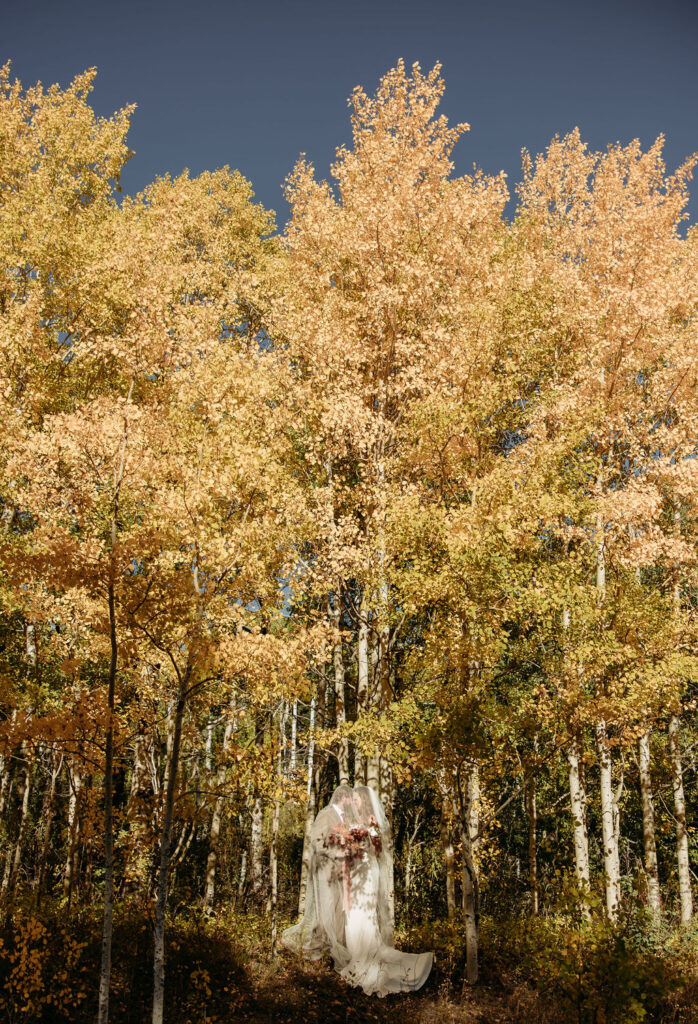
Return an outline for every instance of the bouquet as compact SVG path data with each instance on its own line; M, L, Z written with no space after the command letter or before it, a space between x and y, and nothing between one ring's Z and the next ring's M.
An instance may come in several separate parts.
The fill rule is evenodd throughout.
M341 821L330 831L327 837L327 843L338 847L350 860L360 856L363 851L363 843L369 836L369 831L364 825L357 825L349 826Z
M329 833L327 837L327 843L339 847L344 854L351 860L361 855L363 851L366 839L370 840L377 856L382 852L382 836L377 822L374 816L371 816L367 826L360 824L350 826L343 822L338 823Z

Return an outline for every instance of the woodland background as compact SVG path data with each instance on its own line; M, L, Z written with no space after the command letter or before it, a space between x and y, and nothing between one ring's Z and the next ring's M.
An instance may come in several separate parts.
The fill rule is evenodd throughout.
M66 88L22 88L5 65L0 78L0 393L4 420L0 440L0 1004L6 1021L65 1021L392 1020L691 1021L698 992L698 936L692 919L696 850L698 419L698 236L685 214L694 157L670 174L662 161L662 139L591 152L575 131L524 164L512 218L505 175L452 177L451 150L468 125L449 126L436 112L444 87L438 64L429 74L399 63L371 98L357 87L350 100L354 144L338 150L330 186L302 158L285 184L292 217L281 234L242 176L229 169L157 180L134 198L119 194L131 108L100 119L88 104L94 68ZM396 945L437 951L436 968L423 994L380 1002L344 989L324 965L306 965L278 948L278 935L303 906L308 826L337 783L350 781L375 787L393 824Z

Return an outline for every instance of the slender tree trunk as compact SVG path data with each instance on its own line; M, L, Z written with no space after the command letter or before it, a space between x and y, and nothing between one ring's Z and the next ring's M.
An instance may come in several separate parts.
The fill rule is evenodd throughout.
M466 949L466 984L471 985L477 984L479 973L478 961L479 939L479 882L478 871L474 853L474 845L477 833L472 830L478 813L476 806L479 790L479 781L475 775L476 765L470 764L467 769L465 787L459 779L458 786L458 815L460 826L463 862L462 867L462 904L465 927Z
M587 895L590 890L589 850L586 817L586 793L582 769L583 747L583 736L580 729L574 735L567 751L571 814L572 819L575 867L575 876L580 893L580 909L583 917L587 918L591 915Z
M302 853L301 874L299 894L298 915L303 916L305 909L308 876L310 868L311 848L311 834L316 812L317 787L316 780L311 779L310 791L307 797L306 806L303 848Z
M83 869L84 887L83 899L85 904L89 905L92 901L94 873L94 848L92 842L86 843L83 851L84 863ZM90 787L93 781L90 779Z
M317 811L317 794L318 782L314 774L314 745L315 711L316 706L314 696L311 701L310 718L310 732L308 762L308 771L306 809L303 848L302 852L301 875L299 897L299 915L304 914L311 853L311 837L312 827Z
M167 713L165 727L165 752L161 783L158 790L159 799L157 812L159 820L158 827L162 830L162 821L164 814L164 807L169 781L169 777L172 765L172 754L174 738L175 724L175 702L169 700L167 708ZM162 746L162 740L159 745Z
M171 881L170 892L175 888L175 871L185 858L196 833L196 826L193 821L185 823L181 830L177 845L170 859Z
M68 812L68 848L64 870L63 883L63 894L68 902L68 909L70 909L77 865L77 850L80 825L78 811L82 781L82 777L75 763L72 767L68 765L67 772L70 789Z
M295 699L292 706L291 731L290 770L291 774L295 773L297 765L297 707L298 703Z
M206 731L205 758L205 769L208 775L210 775L212 768L213 746L213 742L214 722L213 717L209 715L207 722Z
M271 941L272 955L275 959L278 954L277 942L278 924L278 843L280 812L282 771L281 748L280 744L277 754L276 787L273 806L272 829L272 834L270 852L271 902Z
M109 996L111 965L114 877L113 812L113 771L115 684L117 668L117 649L114 581L112 575L108 588L108 598L111 650L108 687L108 721L106 741L105 780L105 865L104 910L101 963L98 1003L98 1024L107 1024L109 1009Z
M11 797L14 774L12 761L12 757L2 757L2 779L0 785L0 821L4 816Z
M620 903L619 821L619 807L613 791L611 751L608 742L606 721L601 717L596 723L596 736L600 775L600 788L606 903L607 912L610 919L616 920ZM603 605L605 598L606 568L603 519L599 516L597 520L598 545L597 552L596 581L599 605Z
M163 1024L165 969L164 955L165 951L165 921L167 897L167 887L170 857L175 792L182 733L182 728L190 670L188 669L181 681L179 693L175 708L170 759L167 774L167 781L160 847L160 860L156 893L155 923L154 930L153 999L152 1024Z
M4 900L9 892L13 855L13 844L8 834L7 844L5 852L2 882L0 888L0 892Z
M114 472L114 498L111 513L111 559L109 569L108 596L108 608L110 631L110 663L108 683L108 721L106 741L105 776L105 872L103 934L98 1007L98 1024L107 1024L111 961L114 876L113 809L113 758L115 689L118 648L117 644L115 587L116 569L114 562L114 554L117 542L120 490L123 480L128 433L128 420L125 419L119 463ZM135 379L132 378L127 398L127 404L131 400Z
M37 674L38 662L37 636L36 625L30 621L25 628L25 652L27 661L31 671L32 676L36 677Z
M466 937L466 980L469 985L475 985L478 980L479 915L479 883L477 869L473 854L472 843L467 825L461 828L463 851L463 907Z
M533 916L537 916L539 912L539 897L537 855L537 809L535 775L530 774L526 781L525 790L526 807L528 820L528 849L529 871L529 882L531 897L531 912Z
M58 757L55 751L51 753L51 764L48 787L45 794L42 808L41 843L36 876L36 900L37 910L40 906L43 887L45 878L51 839L51 829L56 807L56 786L58 777L62 768L63 757Z
M235 722L235 696L230 701L229 716L225 727L222 748L222 762L219 768L217 778L217 793L212 814L210 831L209 848L206 870L206 882L203 909L204 914L208 914L212 911L215 892L215 879L218 860L218 849L222 817L223 803L222 789L225 783L226 766L225 761L225 756L229 748Z
M680 727L679 715L672 714L669 721L668 730L669 752L671 766L676 828L677 862L680 900L680 922L684 926L691 921L693 914L693 900L690 879L690 869L682 761L679 735ZM681 609L681 592L678 580L674 587L674 606L678 617ZM674 514L674 523L677 536L681 536L680 508L676 508Z
M384 758L379 758L379 764L381 792L380 797L386 816L389 828L389 839L384 845L384 854L388 869L389 891L389 911L390 931L391 937L394 931L395 915L395 897L394 893L395 885L394 852L394 782L392 768L390 762Z
M27 763L24 773L22 796L18 829L13 851L10 858L10 868L7 886L3 883L3 889L10 894L14 893L21 863L22 851L31 791L31 764ZM29 753L27 749L24 754L28 759Z
M4 797L3 808L6 812L4 866L0 892L4 900L9 890L13 856L13 846L12 837L14 821L13 804L13 795L16 781L15 772L10 772L9 781ZM23 749L21 745L17 756L21 758Z
M284 699L281 704L280 727L279 725L280 735L280 744L283 774L286 775L286 765L288 760L287 753L287 747L288 743L287 734L287 728L289 708L288 702Z
M693 915L693 901L691 888L685 797L684 793L682 761L679 737L680 720L678 715L672 715L669 721L668 734L676 826L677 859L680 901L680 920L682 925L689 924Z
M469 814L469 826L472 843L473 853L476 854L480 843L479 838L480 794L479 771L479 767L477 763L472 763L468 778Z
M247 868L248 856L247 849L243 848L241 855L240 869L238 881L237 901L239 906L243 902L247 877Z
M446 808L446 798L442 800L441 823L441 837L444 856L446 879L446 888L448 915L449 922L453 924L455 920L456 899L455 878L455 853L451 833L450 824Z
M607 737L605 720L600 719L596 725L596 733L600 775L600 787L606 903L607 912L610 919L616 920L620 903L619 822L619 811L612 784L612 759Z
M341 730L346 720L345 703L345 677L343 661L342 641L338 638L333 647L334 688L335 696L336 726ZM350 785L348 739L342 736L339 742L338 759L339 777L340 785ZM342 591L342 581L339 577L328 609L331 614L335 630L339 632L341 625ZM337 534L333 487L333 468L331 458L326 462L327 479L333 496L330 519L330 539L332 551L336 550Z
M369 685L368 631L367 613L362 604L358 633L357 660L357 718L365 711L368 703ZM357 750L355 756L355 785L366 784L366 758Z
M130 811L141 797L145 794L146 788L147 771L145 741L143 723L139 722L138 728L134 738L133 748L131 782L127 804L127 810Z
M255 898L259 898L262 892L264 872L263 865L263 829L264 807L262 797L258 793L254 795L251 816L250 849L250 881L252 893Z
M144 884L144 880L133 861L138 852L138 847L145 823L144 819L145 805L143 801L149 791L157 797L157 771L148 771L148 755L144 730L145 723L140 720L133 741L131 768L131 780L126 805L126 819L129 835L128 845L126 849L122 874L122 893L128 896L136 892Z
M307 794L309 797L311 793L314 765L315 741L316 705L316 699L314 695L311 700L310 711L308 748L307 779Z
M2 882L0 887L3 897L9 882L11 848L12 802L15 780L15 771L13 757L8 757L7 762L4 766L2 782L2 789L0 793L0 821L4 821L4 838L6 846L4 870ZM13 711L13 719L17 713Z
M334 684L336 719L337 728L341 730L346 722L345 691L345 675L343 657L342 643L340 639L334 646L333 651ZM342 736L339 741L338 759L339 777L340 785L350 785L349 762L349 744L346 736ZM335 629L339 631L341 623L341 584L334 592L333 611Z
M380 539L378 557L382 577L377 596L377 608L372 614L371 620L373 628L374 644L371 659L371 668L369 702L372 709L380 714L386 710L390 702L391 664L389 616L389 588L383 573L386 557L384 539ZM382 759L377 749L367 758L366 773L366 784L380 794L381 792Z
M414 819L414 828L407 835L407 850L404 887L405 891L405 917L409 921L410 904L413 860L413 852L415 848L417 836L422 823L421 818L422 810L420 806L416 811Z
M638 742L638 756L643 823L644 857L648 888L648 905L655 924L659 924L661 913L661 900L656 846L654 809L650 764L649 728L640 738Z

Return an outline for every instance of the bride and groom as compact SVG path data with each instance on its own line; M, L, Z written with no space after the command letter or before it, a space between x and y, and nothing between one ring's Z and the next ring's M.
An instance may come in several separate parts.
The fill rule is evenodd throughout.
M283 933L281 941L288 948L301 951L312 959L319 959L325 949L332 955L336 971L349 983L362 988L366 993L382 996L396 992L416 991L424 984L431 970L433 953L413 954L400 952L392 946L393 930L390 908L391 875L384 847L390 844L389 825L377 794L368 786L340 786L335 791L329 804L319 812L313 825L304 917L300 922Z

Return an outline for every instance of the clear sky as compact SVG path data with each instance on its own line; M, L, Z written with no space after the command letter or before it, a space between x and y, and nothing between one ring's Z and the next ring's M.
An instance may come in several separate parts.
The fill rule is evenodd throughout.
M451 121L468 121L472 128L455 150L456 173L467 173L474 163L488 171L506 170L511 188L519 178L521 147L540 152L554 135L577 127L593 149L639 137L646 146L662 132L667 136L666 157L670 169L698 147L698 0L429 0L353 0L341 4L330 0L140 0L34 0L30 3L4 1L0 26L0 63L11 58L15 75L27 86L38 80L65 85L80 71L95 64L99 71L92 102L99 113L108 114L130 101L138 104L128 141L135 152L121 180L125 192L135 192L164 171L177 174L186 166L193 174L227 164L249 177L259 200L277 211L280 226L288 214L280 188L300 152L305 152L325 177L337 146L351 139L346 100L356 83L373 93L381 75L403 57L409 66L417 60L425 71L441 60L447 88L442 108ZM692 221L697 219L698 202L693 198Z

